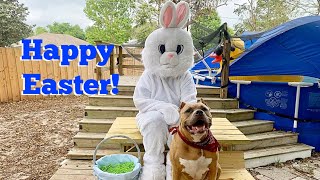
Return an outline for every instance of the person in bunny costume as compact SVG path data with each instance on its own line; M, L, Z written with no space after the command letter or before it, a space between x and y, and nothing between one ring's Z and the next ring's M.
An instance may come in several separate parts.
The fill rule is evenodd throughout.
M179 118L178 108L181 102L196 103L196 88L191 74L188 70L193 64L193 44L191 36L187 31L182 29L186 25L190 11L188 4L182 1L176 4L168 0L163 6L160 12L160 16L159 21L162 28L156 30L148 36L145 43L145 47L142 52L142 59L145 69L138 82L135 89L133 98L135 106L138 108L139 112L136 118L138 127L143 137L143 143L145 150L144 161L144 165L141 176L141 180L164 180L167 172L167 179L171 179L171 165L168 157L167 160L167 170L164 165L164 155L165 145L170 138L168 130L169 127L178 124Z

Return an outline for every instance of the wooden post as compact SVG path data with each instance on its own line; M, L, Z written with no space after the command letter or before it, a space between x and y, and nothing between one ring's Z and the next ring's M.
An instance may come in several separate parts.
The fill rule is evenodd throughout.
M223 61L222 65L221 82L221 88L222 86L220 93L220 98L224 99L227 98L228 92L228 86L227 86L229 82L229 72L230 56L231 42L229 37L226 38L227 25L225 22L224 27L223 40L224 44L223 49Z
M114 47L115 47L111 53L110 58L110 75L113 74L114 74L114 59L117 46L118 45L114 45Z
M122 50L122 46L119 46L119 51L118 58L119 62L118 67L118 71L120 75L124 75L123 70L123 61Z
M101 67L99 67L95 66L95 71L94 71L96 74L96 80L98 81L102 79L102 71ZM101 62L101 58L97 53L96 60L96 64L99 62ZM95 44L98 45L103 43L100 41L96 41Z

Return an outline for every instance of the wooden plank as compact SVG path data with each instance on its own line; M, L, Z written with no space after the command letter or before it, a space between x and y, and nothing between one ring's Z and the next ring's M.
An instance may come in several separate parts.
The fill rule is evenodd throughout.
M39 62L40 67L41 79L43 80L48 78L47 64L46 66L46 63L48 62L43 60ZM48 97L50 96L41 95L42 98Z
M120 75L124 75L123 70L123 51L122 46L119 46L119 58L118 56L119 60L118 69Z
M19 91L21 98L21 100L23 100L27 99L27 97L23 95L22 96L23 85L22 74L26 73L24 71L24 65L22 61L20 60L22 52L21 48L14 48L15 57L16 61L17 70L19 87Z
M94 65L95 68L96 80L101 80L102 78L102 71L101 67L95 66ZM96 59L96 63L94 64L98 64L102 60L98 53L97 54ZM95 45L98 45L102 43L103 42L98 41L94 42L97 44Z
M7 92L8 90L6 78L6 76L4 62L4 61L8 60L5 57L5 48L0 48L0 102L8 102L9 98L8 92Z
M114 74L114 63L115 55L116 47L117 47L116 45L112 52L110 56L109 63L110 61L110 75L113 74Z
M142 65L124 65L121 67L130 69L134 68L137 68L144 69L144 66Z
M34 73L32 71L32 64L31 60L22 60L21 62L24 69L23 70L24 74L30 74ZM24 95L24 99L29 99L27 100L35 99L35 96L33 95Z
M41 87L42 85L41 86L41 81L43 80L40 70L40 61L31 61L32 65L32 68L33 74L40 74L41 76L41 77L40 81L37 82L36 87ZM39 99L42 98L42 95L35 95L35 99Z
M221 87L223 87L225 88L221 88L221 90L220 97L224 99L227 98L228 92L228 87L224 87L225 86L229 83L229 73L230 55L231 43L230 39L226 39L227 28L227 24L225 22L224 27L224 31L226 31L222 34L224 35L223 40L224 44L223 49L223 59L221 73Z
M16 64L16 58L14 53L14 49L12 48L6 48L6 52L8 61L9 72L11 84L12 96L13 101L20 101L21 99L21 95L19 89L19 82Z
M238 169L245 168L244 156L244 152L242 151L221 151L219 154L219 162L221 166L222 169Z
M12 83L10 77L9 66L9 62L7 61L10 61L7 56L7 51L6 49L8 48L4 48L3 58L4 60L4 69L7 86L7 89L8 101L13 101L12 87L11 84Z

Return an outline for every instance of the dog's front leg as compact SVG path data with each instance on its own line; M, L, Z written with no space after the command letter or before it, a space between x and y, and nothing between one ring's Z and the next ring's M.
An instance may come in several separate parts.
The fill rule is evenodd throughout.
M209 180L218 180L219 178L219 174L220 176L219 170L220 166L219 166L217 161L216 161L214 162L213 162L210 164L208 176L207 175L208 179Z

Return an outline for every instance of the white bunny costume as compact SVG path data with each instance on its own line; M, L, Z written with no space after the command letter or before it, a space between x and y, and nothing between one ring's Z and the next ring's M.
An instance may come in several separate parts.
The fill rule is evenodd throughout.
M190 10L188 4L182 1L175 5L172 1L167 1L161 9L159 20L162 28L156 30L150 34L146 40L144 49L142 53L142 58L145 69L136 86L133 98L135 106L139 109L139 113L136 118L138 126L143 137L143 142L145 150L144 161L144 165L141 177L142 180L164 180L166 176L163 153L169 136L168 127L177 124L179 119L178 107L181 102L196 102L196 88L192 76L187 70L193 65L193 46L192 39L188 32L182 29L187 22ZM167 159L167 179L171 179L171 166Z

